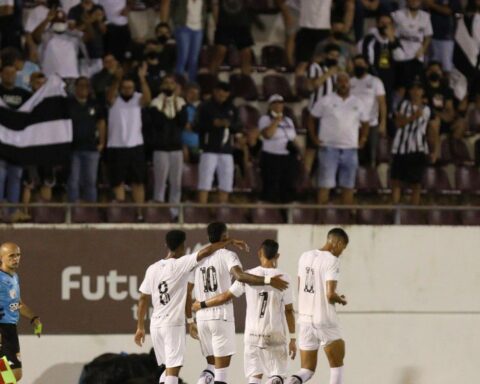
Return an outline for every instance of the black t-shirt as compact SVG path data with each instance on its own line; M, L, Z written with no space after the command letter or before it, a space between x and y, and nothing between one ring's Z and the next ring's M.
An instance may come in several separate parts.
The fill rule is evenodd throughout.
M219 9L218 26L225 27L250 27L251 21L251 17L246 0L219 0Z
M17 109L27 101L31 97L31 93L24 89L19 87L14 87L10 89L5 88L1 83L0 86L0 97L4 101L6 105L13 109Z
M73 141L72 145L74 150L93 151L97 151L97 121L103 118L101 110L93 100L88 100L85 104L81 104L76 98L70 98L68 103L69 113L72 120L73 130Z

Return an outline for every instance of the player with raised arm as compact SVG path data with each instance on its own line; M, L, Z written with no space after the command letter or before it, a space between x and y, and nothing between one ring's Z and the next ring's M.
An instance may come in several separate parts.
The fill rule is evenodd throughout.
M298 271L299 290L298 305L299 343L301 362L301 369L286 380L286 384L302 384L309 380L314 374L316 368L319 346L323 347L330 365L330 384L343 384L343 361L345 354L345 344L341 334L335 308L335 304L347 305L346 297L337 293L337 284L339 277L339 257L348 245L348 236L342 228L334 228L329 231L326 244L319 250L313 250L305 252L300 256Z
M202 354L207 358L207 368L202 372L197 384L208 384L214 379L216 384L227 383L227 371L230 364L231 357L235 352L235 330L233 304L229 302L222 305L210 308L202 307L196 314L198 333ZM231 278L249 285L271 285L274 289L285 290L289 284L279 276L256 276L243 271L242 267L237 254L226 249L220 249L207 259L203 261L195 271L193 279L194 283L194 296L200 302L205 302L215 296L228 291L231 285ZM212 244L224 241L228 236L227 226L220 222L215 222L208 225L207 229L209 240ZM188 291L192 290L191 283Z
M186 235L184 231L172 230L166 234L166 243L169 251L167 257L153 264L147 269L145 277L139 289L141 293L138 305L138 315L137 330L135 336L135 343L141 347L145 339L145 317L149 307L150 297L153 305L153 311L150 323L150 332L158 365L165 364L166 370L160 379L160 383L171 384L177 384L180 370L183 365L185 346L185 315L187 286L190 272L196 267L198 263L218 250L228 245L233 245L241 249L245 249L246 245L243 241L224 238L222 242L210 245L195 253L185 256L185 243Z
M21 315L27 318L34 327L34 333L39 337L42 332L42 324L39 318L21 299L20 292L19 279L17 273L20 264L21 252L20 247L16 244L9 242L0 245L0 308L0 357L6 356L16 380L20 381L22 374L22 367L19 342L17 330L17 324Z
M249 384L260 384L264 374L268 377L267 384L282 384L287 371L289 353L293 361L296 353L295 320L293 306L293 300L291 288L287 288L284 292L275 289L270 286L249 286L236 280L229 290L204 302L203 306L208 308L221 305L245 293L247 305L245 333L244 365L245 375ZM278 250L279 246L276 241L267 239L263 242L258 254L260 261L260 266L249 270L251 274L263 277L280 275L289 283L290 277L277 268L279 255ZM196 300L193 306L193 311L198 311L202 304ZM290 335L290 341L288 344L288 331Z

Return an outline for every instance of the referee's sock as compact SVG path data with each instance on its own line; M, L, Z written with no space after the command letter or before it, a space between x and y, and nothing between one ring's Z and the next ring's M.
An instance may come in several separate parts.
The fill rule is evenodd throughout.
M178 377L176 376L166 376L165 379L165 384L178 384Z
M304 368L301 368L297 373L291 376L285 380L285 384L302 384L310 380L314 373L315 372Z
M342 367L332 368L330 368L330 384L343 384L343 378L344 370L344 366L340 366Z
M215 368L215 380L214 384L226 384L227 382L227 378L228 368Z

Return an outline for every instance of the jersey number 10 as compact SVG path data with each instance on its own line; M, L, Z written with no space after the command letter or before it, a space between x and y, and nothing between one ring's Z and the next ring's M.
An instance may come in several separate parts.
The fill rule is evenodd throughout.
M209 268L204 267L200 268L202 275L203 279L204 291L205 293L210 292L214 292L217 290L218 286L217 276L215 268L213 266L207 267Z

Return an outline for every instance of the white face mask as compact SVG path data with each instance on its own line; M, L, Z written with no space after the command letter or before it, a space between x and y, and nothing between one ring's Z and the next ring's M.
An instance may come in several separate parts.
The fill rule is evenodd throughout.
M55 22L57 23L53 23L52 28L55 33L64 33L67 29L67 23L59 22Z
M284 115L282 113L278 113L272 110L271 113L274 118L281 117Z

